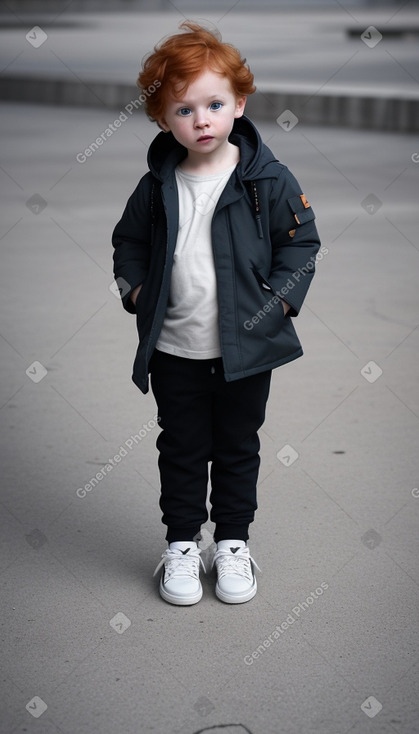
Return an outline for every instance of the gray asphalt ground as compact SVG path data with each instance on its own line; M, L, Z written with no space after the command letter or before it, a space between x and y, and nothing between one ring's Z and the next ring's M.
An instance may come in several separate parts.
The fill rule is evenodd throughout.
M165 529L160 520L154 398L140 394L130 379L137 341L134 318L125 313L113 290L111 232L145 167L146 150L157 131L140 110L134 113L82 164L76 159L118 116L118 110L26 105L22 102L2 104L1 208L0 333L1 352L0 425L2 448L1 540L2 706L0 732L6 734L156 734L414 734L419 731L417 634L419 583L419 538L418 241L417 195L419 170L419 141L412 135L308 126L300 121L288 133L272 119L255 120L266 143L299 179L314 210L325 250L310 292L295 324L305 351L304 357L275 371L266 421L262 431L258 513L251 531L250 549L262 569L257 596L248 604L229 606L216 600L213 575L203 576L204 598L195 607L175 607L161 601L153 572L165 547ZM212 525L203 528L203 558L210 565Z
M348 3L329 2L325 7L283 8L280 2L276 12L264 6L258 14L245 0L217 0L212 4L195 3L195 13L191 9L191 2L177 0L168 4L172 12L127 12L75 13L73 3L57 4L56 12L27 14L8 11L8 4L2 4L0 39L0 98L16 101L122 108L139 94L136 83L141 60L159 39L176 31L181 20L192 17L218 29L224 38L241 49L256 77L258 92L248 100L252 115L268 120L275 119L284 109L291 109L301 121L309 124L338 125L384 130L417 132L419 127L419 58L417 41L419 34L419 5L413 2L392 3L367 9Z
M110 234L145 165L145 152L156 130L140 113L130 119L82 165L74 157L108 125L110 111L3 105L1 323L2 540L3 711L1 731L75 734L101 732L194 734L207 728L229 734L417 733L418 471L419 396L417 386L418 325L417 286L418 253L416 199L419 151L411 137L295 126L288 134L275 123L259 125L264 139L300 180L316 212L326 253L296 326L306 352L303 358L275 371L268 413L261 437L260 507L251 535L250 549L262 569L257 597L243 606L226 606L215 598L213 576L204 577L204 598L195 608L172 607L160 599L153 573L165 545L158 503L155 403L152 395L142 396L129 379L136 345L135 324L110 289L112 278ZM211 526L203 532L204 558L210 559ZM115 462L90 491L83 491L110 460Z
M382 93L387 90L418 94L416 77L419 72L419 60L415 33L419 33L419 8L405 8L394 15L394 9L357 9L353 15L338 6L314 12L298 10L277 13L234 11L232 2L223 2L216 13L206 8L205 16L188 12L187 8L171 13L135 13L71 14L71 8L66 14L29 16L34 21L36 16L40 27L45 26L46 40L38 47L25 38L27 22L24 15L20 22L13 16L2 28L1 66L11 62L7 69L9 74L34 76L43 75L74 79L75 75L87 80L115 81L126 84L131 80L135 84L142 56L151 51L155 43L161 38L176 31L179 23L187 18L200 19L217 27L224 38L242 50L260 85L274 87L285 83L294 90L300 87L315 91L327 80L329 89L340 90L344 87L376 91L377 83ZM360 39L361 33L373 22L384 38L372 48ZM334 71L333 79L327 79Z

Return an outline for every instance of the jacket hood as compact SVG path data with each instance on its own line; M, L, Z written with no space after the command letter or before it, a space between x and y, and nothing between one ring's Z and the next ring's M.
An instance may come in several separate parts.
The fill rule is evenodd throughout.
M269 177L275 172L269 170L271 164L276 164L277 160L271 151L262 141L258 131L248 117L244 116L235 119L232 131L228 140L240 148L240 161L238 165L243 180L251 180ZM149 149L147 161L151 173L158 179L163 181L171 175L174 169L187 155L187 149L178 143L171 132L166 133L161 131L152 142Z

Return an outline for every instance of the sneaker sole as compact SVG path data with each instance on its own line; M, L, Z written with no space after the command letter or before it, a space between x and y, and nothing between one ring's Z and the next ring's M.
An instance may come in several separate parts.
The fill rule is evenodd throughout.
M160 582L159 592L163 600L174 605L186 606L193 605L197 603L201 600L203 593L202 586L195 595L193 595L186 597L180 597L169 593L165 590L163 585Z
M218 599L225 603L234 604L244 603L251 600L256 594L257 590L256 578L252 587L249 591L239 595L230 595L219 588L218 583L216 585L215 592Z

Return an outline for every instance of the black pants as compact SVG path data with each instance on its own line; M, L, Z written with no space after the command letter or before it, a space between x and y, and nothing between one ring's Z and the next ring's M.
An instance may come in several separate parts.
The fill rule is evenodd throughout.
M257 433L263 422L270 385L271 370L232 382L224 381L222 359L204 360L193 360L177 357L155 350L150 365L152 391L156 399L162 431L157 438L161 484L160 506L163 513L162 522L168 526L166 541L191 540L199 533L201 526L209 518L206 506L208 479L208 466L211 461L211 519L216 525L214 540L233 539L248 540L248 525L253 521L257 507L256 488L260 461L259 454L260 443Z

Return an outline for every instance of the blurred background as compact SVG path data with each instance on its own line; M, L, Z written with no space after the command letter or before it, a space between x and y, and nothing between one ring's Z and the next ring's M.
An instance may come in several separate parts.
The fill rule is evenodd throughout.
M257 80L258 94L249 100L248 113L269 120L277 108L292 109L301 122L414 132L418 126L418 93L419 61L417 52L419 35L417 1L383 0L313 1L309 3L298 0L291 4L277 0L262 0L256 4L248 0L214 0L210 3L199 0L110 0L100 3L96 0L50 1L9 0L0 4L2 73L0 77L0 96L4 99L69 105L123 107L129 90L133 90L141 59L158 39L174 30L185 17L204 19L218 27L232 43L243 49ZM40 30L37 38L25 34L38 26Z
M2 593L0 613L4 630L1 733L40 732L47 734L198 734L204 730L264 734L412 734L418 731L417 613L419 608L419 461L418 321L419 3L413 0L293 0L0 0L0 126L1 130L0 309L1 384L0 390ZM266 421L262 430L258 512L251 536L251 552L262 569L256 599L233 610L215 600L212 577L203 577L204 599L192 610L163 604L152 575L165 545L158 504L159 480L153 430L84 498L77 494L133 434L152 422L156 409L152 393L142 396L130 380L137 340L135 320L123 312L113 278L111 235L128 198L147 169L147 150L158 129L145 115L136 82L142 59L162 37L175 32L186 17L215 28L247 58L258 87L245 108L276 157L291 169L313 207L324 250L311 289L295 325L304 349L304 357L274 371ZM264 641L296 609L305 610L278 641L263 647ZM317 599L310 595L325 582L329 588ZM250 666L244 660L262 648Z

